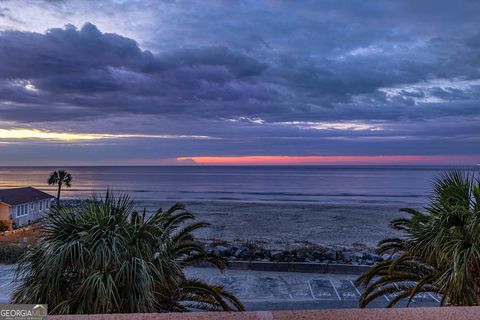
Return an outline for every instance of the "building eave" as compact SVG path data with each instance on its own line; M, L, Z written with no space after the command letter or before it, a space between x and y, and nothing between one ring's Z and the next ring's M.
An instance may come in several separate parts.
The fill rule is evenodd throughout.
M8 207L12 207L13 206L5 202L0 201L0 205L3 205L1 204L8 206Z

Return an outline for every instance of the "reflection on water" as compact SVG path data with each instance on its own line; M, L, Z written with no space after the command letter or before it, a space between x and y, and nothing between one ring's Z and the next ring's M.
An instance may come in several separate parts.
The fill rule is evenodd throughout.
M73 174L73 187L63 191L64 198L84 198L95 192L100 193L109 188L119 192L128 192L135 200L162 200L185 201L192 200L241 201L306 202L341 204L391 203L422 204L429 191L433 177L444 171L446 167L414 167L410 166L382 167L329 167L299 166L253 167L154 167L77 167L65 168ZM0 167L0 188L8 188L24 186L32 186L51 193L55 192L55 187L46 184L49 173L56 168L42 167Z

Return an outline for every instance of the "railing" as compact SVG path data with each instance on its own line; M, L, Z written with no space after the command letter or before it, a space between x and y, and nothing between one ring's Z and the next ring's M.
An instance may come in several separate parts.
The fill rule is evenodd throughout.
M141 314L114 314L104 315L50 316L49 319L56 320L166 320L360 320L364 319L375 320L446 320L450 319L461 320L476 320L480 319L480 307L438 307L434 308L405 308L383 309L359 309L325 310L297 311L280 311L272 312L268 311L258 312L227 313L221 312L212 313L208 312L198 313L180 313L158 314L153 313Z

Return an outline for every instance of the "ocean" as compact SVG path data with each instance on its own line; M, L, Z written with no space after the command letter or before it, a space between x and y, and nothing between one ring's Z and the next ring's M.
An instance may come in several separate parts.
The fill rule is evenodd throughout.
M280 246L310 243L347 246L360 243L373 246L383 238L398 235L389 226L390 221L401 216L400 207L411 207L421 209L427 202L434 177L438 176L448 167L430 166L266 166L245 167L163 166L157 167L146 166L142 167L63 167L73 174L72 188L62 190L62 198L81 199L90 197L94 193L100 194L109 188L118 193L128 193L135 202L138 209L146 208L150 214L160 207L165 208L176 202L186 203L189 210L195 213L197 218L209 222L211 226L199 232L197 236L208 239L261 241L265 245ZM0 167L0 188L32 186L55 195L56 187L46 185L49 173L58 168L48 167ZM473 170L479 167L464 168Z
M433 178L448 168L437 166L271 166L218 166L214 167L206 166L148 166L138 167L65 167L73 176L72 188L63 190L63 198L86 198L95 193L99 194L109 188L118 193L128 193L133 200L190 201L288 202L299 202L333 204L424 204L431 187ZM24 186L32 186L53 194L56 187L47 185L46 181L50 172L59 168L49 167L0 167L0 188L10 188Z

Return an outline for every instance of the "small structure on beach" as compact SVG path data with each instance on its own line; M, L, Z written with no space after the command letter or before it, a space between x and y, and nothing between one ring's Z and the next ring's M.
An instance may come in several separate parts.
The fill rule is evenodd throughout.
M21 188L5 189L0 190L0 221L8 225L10 229L26 225L39 219L48 212L55 197L40 190L30 187L25 187Z

